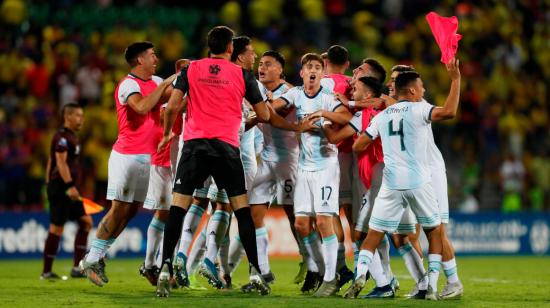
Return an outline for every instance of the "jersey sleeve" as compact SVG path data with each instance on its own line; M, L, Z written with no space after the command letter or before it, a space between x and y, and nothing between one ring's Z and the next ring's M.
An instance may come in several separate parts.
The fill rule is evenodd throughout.
M325 104L325 110L333 112L341 106L344 106L341 102L334 97L333 94L325 94L324 99L326 103Z
M331 78L322 78L321 81L321 85L322 87L331 91L334 91L335 83L333 79Z
M57 152L61 153L69 151L68 150L68 142L67 138L60 134L57 134L54 138L54 151Z
M421 118L423 122L427 124L431 122L431 117L433 110L436 107L424 101L418 103L417 113L417 117Z
M157 85L158 86L163 82L163 78L155 75L151 77L153 78L152 79Z
M173 87L176 89L180 90L185 94L187 93L189 89L188 76L188 70L189 66L181 70L180 74L176 78L173 83Z
M299 93L298 87L297 87L289 89L287 92L286 92L282 94L279 98L283 99L287 103L286 107L295 106L295 104L297 96Z
M263 85L260 81L256 80L258 87L260 91L261 96L264 101L267 100L266 90L264 86Z
M362 122L362 111L359 111L355 113L352 118L348 124L357 132L361 132L363 131Z
M118 92L118 100L121 105L125 105L129 97L132 95L141 93L140 88L137 82L131 78L127 78L120 84Z
M253 74L248 71L244 69L243 70L243 75L245 83L245 94L244 98L251 104L253 105L261 102L264 101L258 87L258 84Z
M379 125L380 115L376 115L370 122L369 125L366 129L365 132L369 137L372 140L374 140L379 137L380 134L379 129Z

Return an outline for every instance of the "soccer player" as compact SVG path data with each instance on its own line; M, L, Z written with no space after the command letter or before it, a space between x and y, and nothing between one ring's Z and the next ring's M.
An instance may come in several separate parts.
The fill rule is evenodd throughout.
M147 240L145 260L139 270L140 274L146 278L153 286L156 286L159 269L155 261L163 236L164 225L168 216L168 212L171 201L171 187L173 183L173 173L171 167L171 163L177 155L178 143L178 138L181 133L182 123L182 117L178 111L178 116L175 124L173 128L173 137L170 141L170 146L165 147L159 152L154 152L151 157L151 164L148 189L143 208L154 211L154 215L149 225L147 233ZM163 105L158 114L154 115L155 125L153 138L159 142L162 137L163 129L163 116L166 105Z
M422 81L417 72L404 72L399 74L395 82L395 87L399 102L387 108L373 119L365 134L361 135L354 143L354 151L361 152L374 140L379 137L382 141L385 164L383 183L374 205L367 236L361 248L354 286L360 289L364 285L369 265L373 259L374 250L384 236L384 232L394 232L406 208L410 206L427 235L429 243L429 267L428 272L429 284L426 299L438 300L437 283L442 257L441 220L436 198L431 184L428 157L429 122L453 118L456 114L459 100L460 82L459 62L453 58L446 67L451 79L451 87L444 107L435 107L423 101L424 90Z
M340 168L340 177L339 198L340 208L344 209L349 225L352 231L362 198L363 192L352 191L353 159L352 149L353 139L354 138L350 137L338 143L338 157ZM333 45L326 52L327 56L324 61L325 65L325 75L320 84L325 88L337 93L344 95L349 95L351 91L351 77L345 75L346 70L349 68L349 52L345 47L338 45ZM353 273L347 268L345 260L345 254L344 231L342 227L342 223L339 215L334 217L335 230L338 240L338 253L337 270L340 276L340 287L353 279ZM352 211L352 202L355 207Z
M239 152L239 130L242 120L242 101L245 97L252 105L260 121L268 122L271 114L262 98L253 74L229 61L233 50L233 31L227 27L219 26L214 28L208 33L207 40L211 57L193 62L178 75L166 110L164 136L158 148L162 148L168 141L174 120L173 111L181 102L184 95L188 93L184 140L185 140L173 190L173 197L168 221L165 229L162 255L163 263L157 286L157 296L168 296L170 291L169 280L173 274L172 261L173 253L182 229L183 219L191 204L193 191L201 187L208 176L212 175L218 187L226 191L238 222L240 237L252 267L251 274L256 287L264 294L268 294L270 289L261 276L258 261L254 225L247 200L243 167Z
M338 199L339 177L338 151L335 145L329 144L320 127L332 123L343 125L347 124L351 118L349 111L333 97L333 92L324 89L321 85L324 64L320 56L309 52L301 58L302 67L300 74L303 80L303 86L292 88L272 103L276 110L280 105L292 106L296 107L296 117L299 121L321 114L319 130L300 134L300 150L294 202L296 219L295 226L303 240L308 253L315 261L308 264L309 271L319 273L324 272L323 282L314 296L319 297L327 297L336 293L339 289L336 271L338 244L333 224L335 215L338 215L339 209ZM314 218L322 240L322 248L316 231L313 230L312 225ZM321 249L323 254L318 254Z
M76 134L81 128L84 122L83 108L75 103L65 104L62 110L63 127L57 131L52 140L46 173L47 193L50 209L50 223L48 235L45 242L43 270L40 279L60 279L58 275L52 271L52 265L59 248L59 243L67 220L77 220L78 228L74 243L74 260L71 274L73 278L85 277L78 268L78 263L84 255L87 248L88 233L94 224L90 215L86 215L79 191L76 186L79 179L80 171L79 161L81 148Z
M156 148L155 141L152 137L154 124L151 112L162 98L174 79L175 75L163 81L160 77L154 76L158 60L155 53L153 44L149 42L137 42L129 45L125 52L125 59L131 67L130 73L122 79L115 91L119 133L109 159L109 171L107 195L107 199L112 201L112 205L109 211L101 221L89 252L81 262L80 267L86 274L89 280L98 286L102 286L108 282L103 261L100 262L109 248L143 204L147 193L150 169L150 157Z

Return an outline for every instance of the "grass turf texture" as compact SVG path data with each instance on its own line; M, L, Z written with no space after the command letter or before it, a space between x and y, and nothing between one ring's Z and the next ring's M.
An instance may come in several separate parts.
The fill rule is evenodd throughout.
M477 307L519 306L528 307L550 307L550 257L463 257L458 259L459 274L465 288L465 294L462 300L446 301L442 303L405 299L404 295L413 287L413 283L399 257L394 257L392 263L393 269L401 284L401 290L397 292L397 298L388 300L344 299L340 297L317 299L299 293L300 286L290 283L298 269L298 260L272 260L271 267L276 276L271 295L264 297L254 294L242 294L238 289L231 291L219 291L211 289L203 278L198 280L209 289L205 291L174 290L169 298L156 298L154 288L137 272L142 260L138 259L112 259L107 261L107 272L110 282L100 289L84 279L74 279L70 278L66 281L40 281L39 276L42 264L40 260L0 261L0 307L56 307L74 305L78 307L144 306L165 307L171 306L204 307L319 307L354 307L377 306L420 307L442 305L448 306ZM71 264L70 260L57 260L54 265L54 271L60 275L69 275ZM239 286L247 282L246 266L241 265L233 278L234 285ZM366 294L374 285L370 279L362 294ZM443 272L440 273L440 291L445 280Z

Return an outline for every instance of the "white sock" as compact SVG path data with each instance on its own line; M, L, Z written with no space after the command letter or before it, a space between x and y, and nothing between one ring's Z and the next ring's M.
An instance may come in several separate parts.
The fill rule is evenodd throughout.
M337 270L339 270L346 266L345 246L344 242L338 242L337 261L336 266Z
M229 250L230 242L228 233L226 231L226 233L221 243L219 251L219 257L221 270L223 274L231 274L231 268L229 265Z
M147 239L145 261L145 268L150 269L154 265L155 261L155 257L158 251L158 249L162 240L165 225L166 224L155 217L153 217L149 225L147 232Z
M459 281L459 278L457 272L457 268L456 259L453 257L452 259L448 261L442 262L442 267L443 265L444 272L447 278L448 283L455 283Z
M245 254L245 251L240 239L239 235L235 235L233 242L232 240L229 247L229 258L228 262L230 267L230 274L232 274L238 266Z
M100 258L104 255L108 248L109 247L108 240L96 239L92 241L90 250L86 258L86 262L95 263L93 262L98 262Z
M201 220L202 216L204 213L204 209L197 205L193 204L189 209L186 215L185 215L181 234L180 243L178 250L178 254L180 252L187 256L189 251L189 248L191 244L195 233Z
M268 233L267 228L264 227L256 229L256 237L258 257L258 261L261 273L262 274L268 274L270 271L268 256Z
M323 257L325 268L324 281L330 281L334 280L336 273L337 261L339 250L339 244L337 238L335 234L324 238L323 237L322 243L322 247Z
M321 242L318 236L316 231L312 231L309 235L303 238L304 247L308 253L308 257L306 261L308 265L308 269L313 272L316 272L322 275L325 273L324 263L323 258L321 246L322 246Z
M219 246L225 235L229 222L229 213L220 210L216 210L210 219L207 228L207 232L206 253L205 258L209 259L213 263L215 262L218 252Z
M101 258L105 258L107 253L108 253L108 249L113 245L116 239L117 238L109 238L111 239L107 240L107 246L103 252L101 253L100 258L101 260Z
M357 273L356 277L359 277L364 275L368 272L370 263L372 262L373 257L373 253L367 250L360 250L358 257L356 273Z
M428 271L429 285L435 293L436 291L437 293L437 285L439 274L442 259L442 255L440 254L429 254L428 257L429 264Z
M417 252L413 247L411 243L407 243L398 249L398 253L403 257L406 267L414 281L418 283L425 275L425 271L423 266L423 262Z
M384 237L380 243L377 248L381 263L383 269L385 273L387 278L391 281L392 280L394 276L390 265L390 254L389 256L390 247L387 235L384 235Z
M378 253L374 253L373 256L372 260L369 266L369 270L371 274L371 275L375 281L377 287L382 287L387 285L390 283L390 279L387 278L387 274L384 271L381 261L380 254Z
M155 264L158 268L162 268L162 259L163 241L163 235L162 235L160 240L160 244L157 252L155 256Z
M355 271L357 267L357 263L359 254L360 248L363 242L362 240L358 240L358 241L352 243L353 250L354 254L354 266L353 264L354 271Z
M190 251L187 266L187 270L188 274L193 274L196 270L205 253L206 247L206 228L203 228L200 234L196 239L191 248L191 253Z

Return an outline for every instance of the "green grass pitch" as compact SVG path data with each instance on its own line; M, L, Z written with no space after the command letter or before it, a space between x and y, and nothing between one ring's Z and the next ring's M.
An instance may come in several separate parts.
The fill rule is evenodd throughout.
M405 299L404 295L412 288L413 283L399 257L393 257L392 265L401 285L396 299L382 300L349 300L338 297L326 299L317 299L300 294L298 285L290 283L298 269L297 260L280 259L271 261L272 270L277 277L271 295L264 297L257 295L243 294L238 291L219 291L208 288L206 291L174 290L170 298L157 298L152 287L138 273L138 268L142 261L138 259L112 259L107 261L107 272L111 282L101 288L92 285L86 280L71 279L52 282L39 280L41 260L0 261L0 307L121 307L147 306L152 307L201 307L205 308L220 307L353 307L395 306L402 307L450 306L473 307L550 307L550 257L458 257L459 274L465 288L465 296L460 300L441 302L413 301ZM71 263L69 260L57 260L54 265L54 271L61 275L69 275ZM247 283L246 268L242 263L233 279L235 285ZM370 280L362 295L374 285ZM440 277L440 286L445 279L443 272ZM204 280L199 280L203 285L208 286Z

